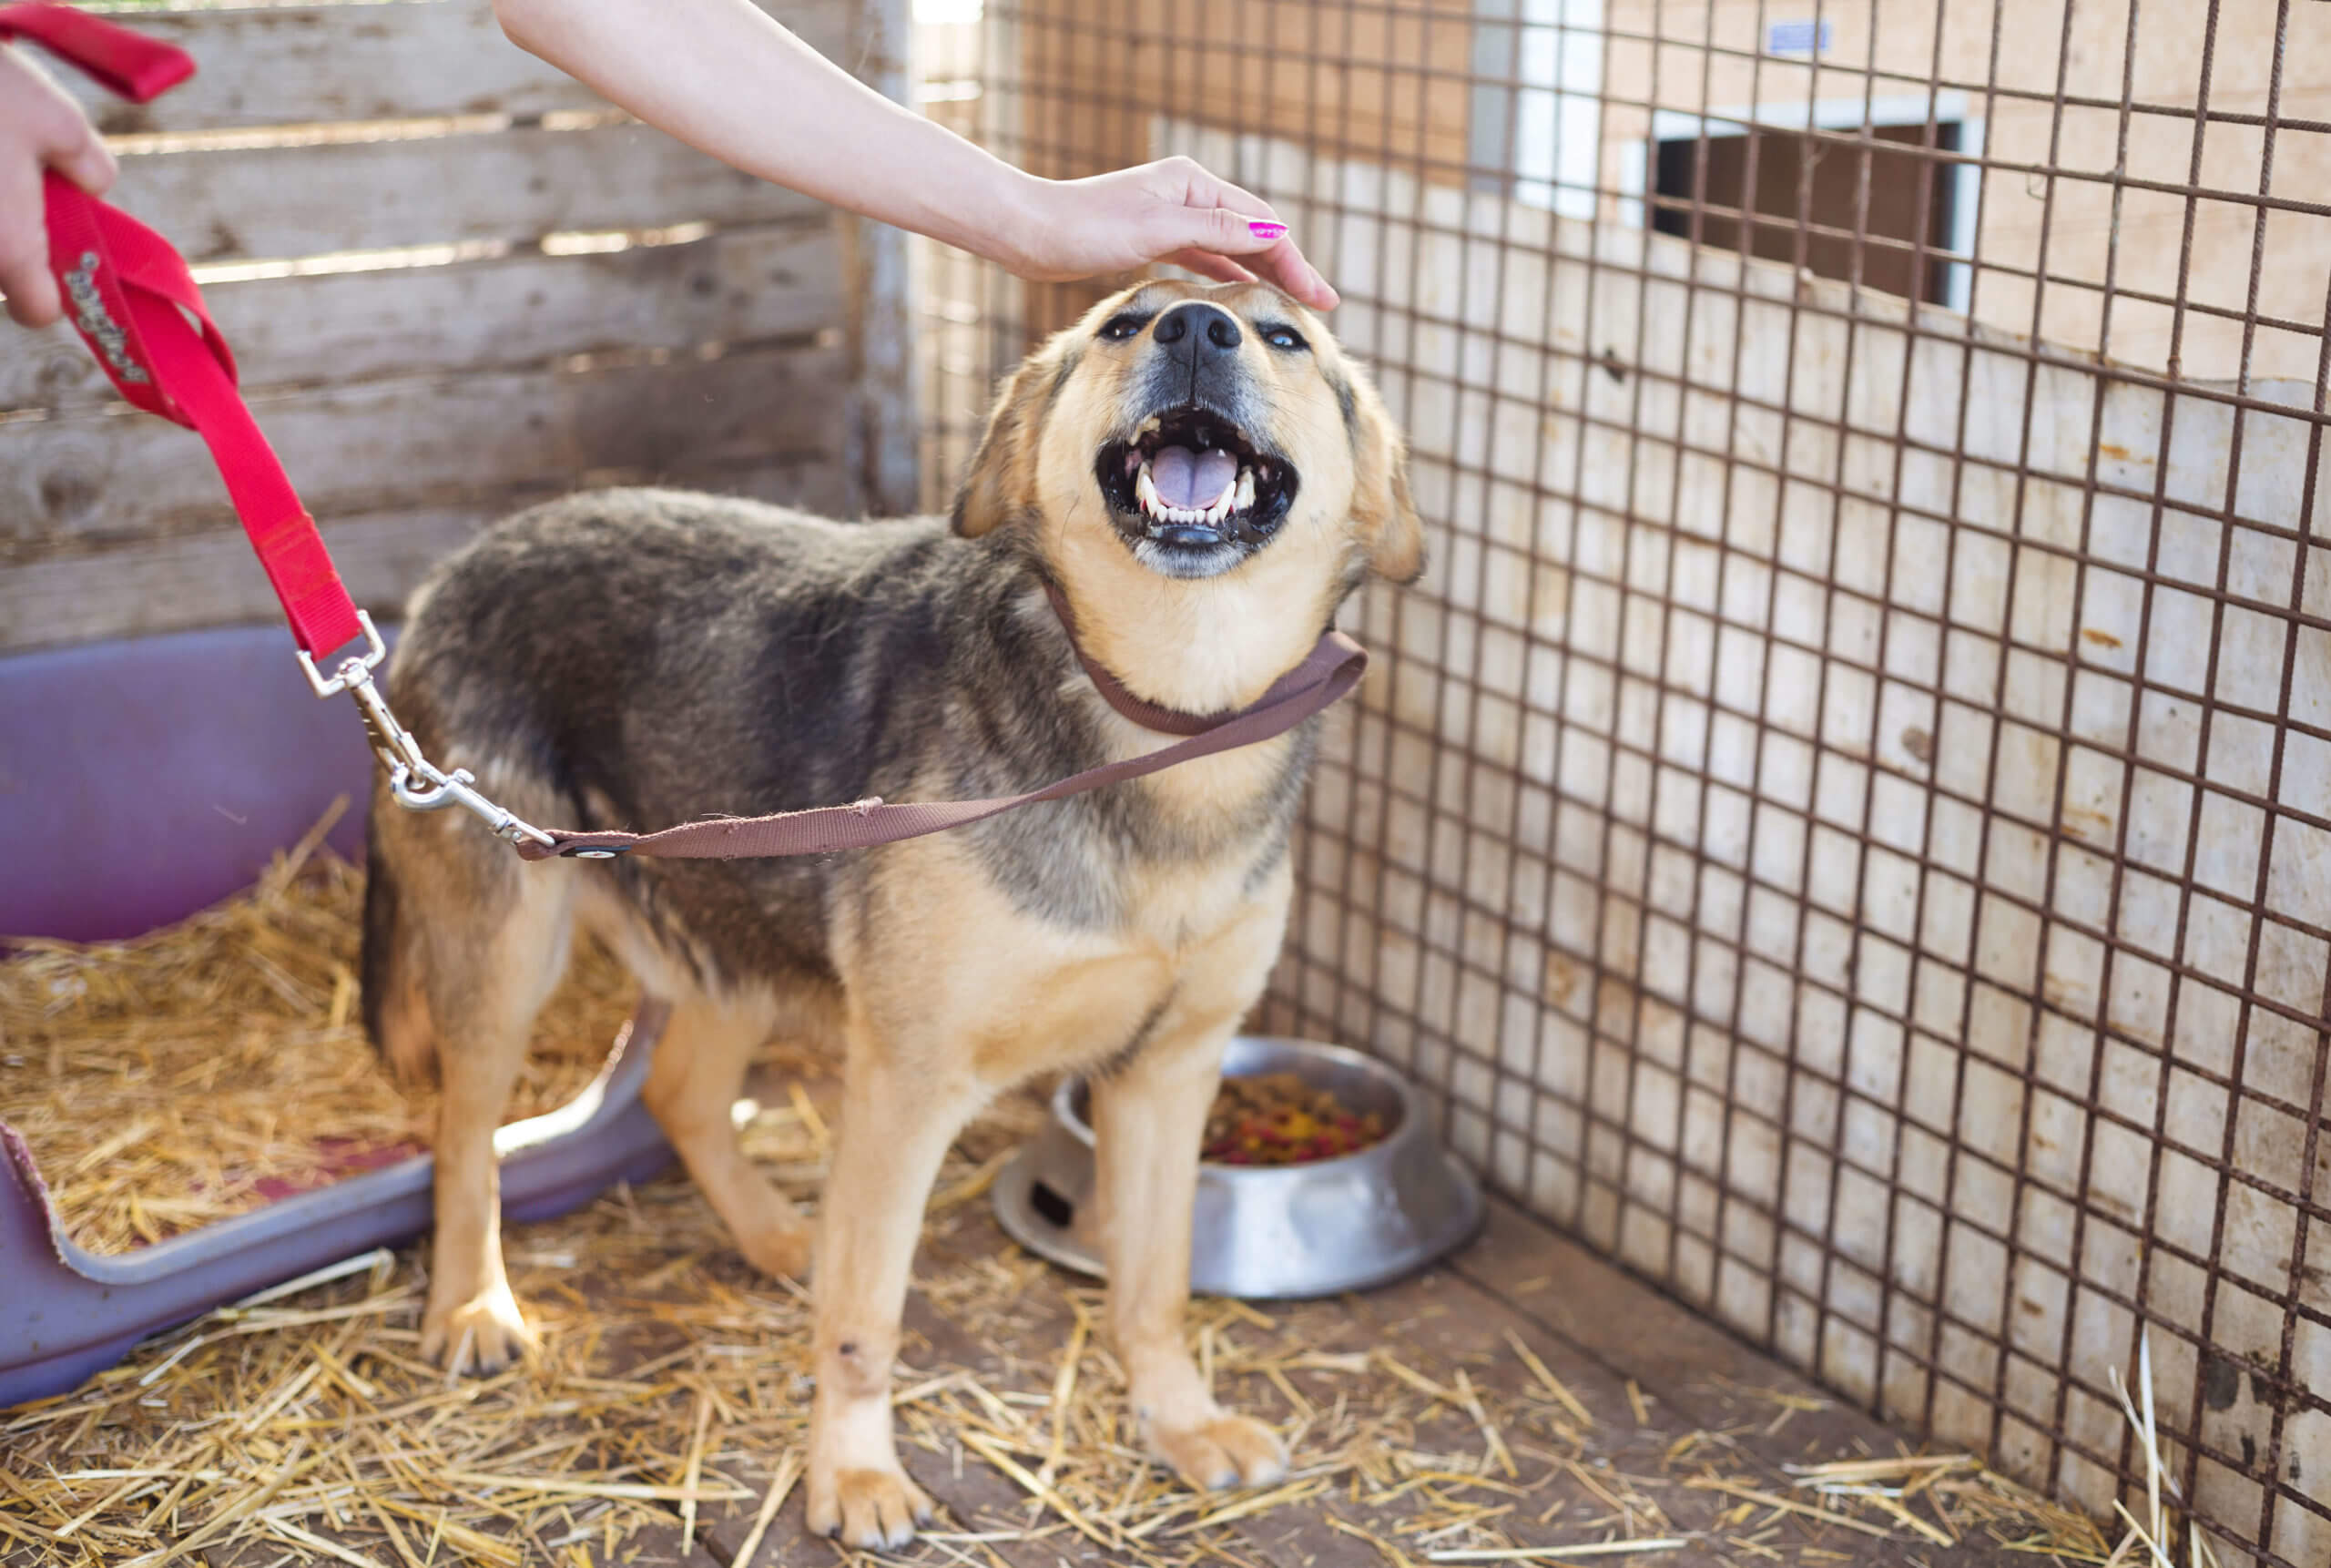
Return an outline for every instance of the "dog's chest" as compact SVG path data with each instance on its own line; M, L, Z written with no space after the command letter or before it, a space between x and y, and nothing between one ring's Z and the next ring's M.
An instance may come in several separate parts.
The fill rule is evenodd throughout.
M1126 868L1122 924L1131 945L1141 946L1174 960L1203 947L1249 916L1262 891L1251 858L1221 856L1199 862L1135 865Z

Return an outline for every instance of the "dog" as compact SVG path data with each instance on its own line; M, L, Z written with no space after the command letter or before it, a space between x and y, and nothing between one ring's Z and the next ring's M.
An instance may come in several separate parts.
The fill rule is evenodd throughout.
M775 1276L814 1277L814 1378L807 1522L856 1547L903 1545L931 1505L895 1456L889 1397L901 1311L926 1196L957 1131L992 1095L1034 1074L1076 1070L1090 1075L1112 1335L1147 1449L1196 1488L1267 1482L1288 1462L1274 1432L1215 1403L1181 1334L1199 1144L1227 1041L1262 992L1281 944L1292 886L1289 832L1316 747L1318 718L1277 738L931 837L815 859L528 862L458 814L409 814L374 792L361 987L368 1029L397 1070L439 1076L433 1251L422 1351L456 1371L496 1369L529 1342L501 1261L494 1136L536 1013L561 975L575 927L595 932L671 1011L643 1096L748 1262ZM1137 697L1194 716L1249 705L1304 656L1369 573L1412 582L1423 560L1403 441L1369 382L1313 316L1268 286L1152 281L1114 296L1031 355L1004 383L949 519L838 524L744 500L645 489L576 494L510 517L443 563L415 593L388 684L393 707L434 758L473 769L485 793L529 820L605 831L845 802L1001 797L1171 743L1105 705L1075 646ZM751 1052L777 1034L834 1044L846 1072L839 1136L815 1230L741 1154L729 1115Z

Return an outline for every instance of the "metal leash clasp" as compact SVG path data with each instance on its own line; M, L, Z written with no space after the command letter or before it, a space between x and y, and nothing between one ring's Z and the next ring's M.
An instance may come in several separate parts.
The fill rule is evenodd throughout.
M356 614L368 647L344 659L331 677L323 676L304 648L294 653L318 697L326 698L347 691L355 699L367 729L372 748L386 770L392 797L403 808L420 812L458 805L483 819L495 835L514 844L528 840L554 849L557 841L548 833L528 823L474 789L474 776L464 769L447 773L426 759L416 738L398 722L372 675L386 656L386 647L367 611Z

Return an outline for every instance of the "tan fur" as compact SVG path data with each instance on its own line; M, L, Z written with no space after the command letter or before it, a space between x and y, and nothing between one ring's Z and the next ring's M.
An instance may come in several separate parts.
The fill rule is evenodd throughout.
M1228 1037L1260 993L1281 942L1292 882L1283 860L1256 888L1251 842L1137 869L1122 928L1072 930L1022 911L958 838L941 835L883 850L863 909L830 933L839 995L710 994L584 864L525 866L452 817L417 820L380 807L381 850L424 920L414 995L389 1010L396 1040L461 1039L440 1054L449 1087L439 1133L438 1230L423 1349L453 1364L494 1365L523 1347L524 1330L501 1272L490 1136L534 1011L562 966L571 923L596 931L676 1009L647 1086L647 1102L748 1258L766 1270L800 1273L810 1229L739 1153L728 1113L752 1047L772 1029L837 1041L845 1059L845 1107L816 1231L816 1390L807 1488L809 1522L859 1546L901 1543L930 1509L891 1443L890 1375L920 1215L942 1157L960 1127L991 1095L1030 1076L1088 1066L1147 1030L1145 1044L1094 1089L1113 1334L1145 1442L1196 1486L1259 1482L1282 1471L1286 1454L1271 1431L1214 1403L1181 1339L1199 1133ZM1363 570L1411 579L1422 562L1400 441L1374 392L1316 320L1252 286L1204 290L1236 314L1264 303L1298 317L1314 350L1299 358L1246 344L1276 422L1271 435L1305 477L1290 514L1268 546L1218 579L1167 582L1144 567L1096 514L1094 452L1122 418L1125 361L1087 351L1064 380L1062 368L1126 295L1034 354L1004 388L954 514L964 535L1022 527L1067 597L1084 647L1136 695L1190 712L1248 704L1302 657ZM1245 812L1282 772L1288 739L1194 762L1130 785L1193 830ZM1169 743L1109 712L1081 676L1062 695L1091 708L1121 755ZM524 815L556 809L514 776L484 780ZM1351 386L1358 433L1348 432L1333 378ZM1164 282L1146 286L1157 300L1201 291Z

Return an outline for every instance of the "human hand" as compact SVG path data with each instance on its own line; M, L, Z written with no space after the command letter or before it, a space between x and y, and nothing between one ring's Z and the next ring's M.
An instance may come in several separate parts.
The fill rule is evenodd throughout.
M30 60L12 47L0 46L0 292L5 292L8 314L22 326L38 327L58 320L62 305L49 268L42 174L50 168L94 197L103 195L117 173L116 162L76 103Z
M1132 270L1162 260L1219 281L1267 280L1313 309L1332 309L1339 295L1302 254L1268 203L1217 178L1192 159L1179 156L1080 180L1034 180L1020 220L989 232L990 256L1021 277L1041 281L1066 280Z

